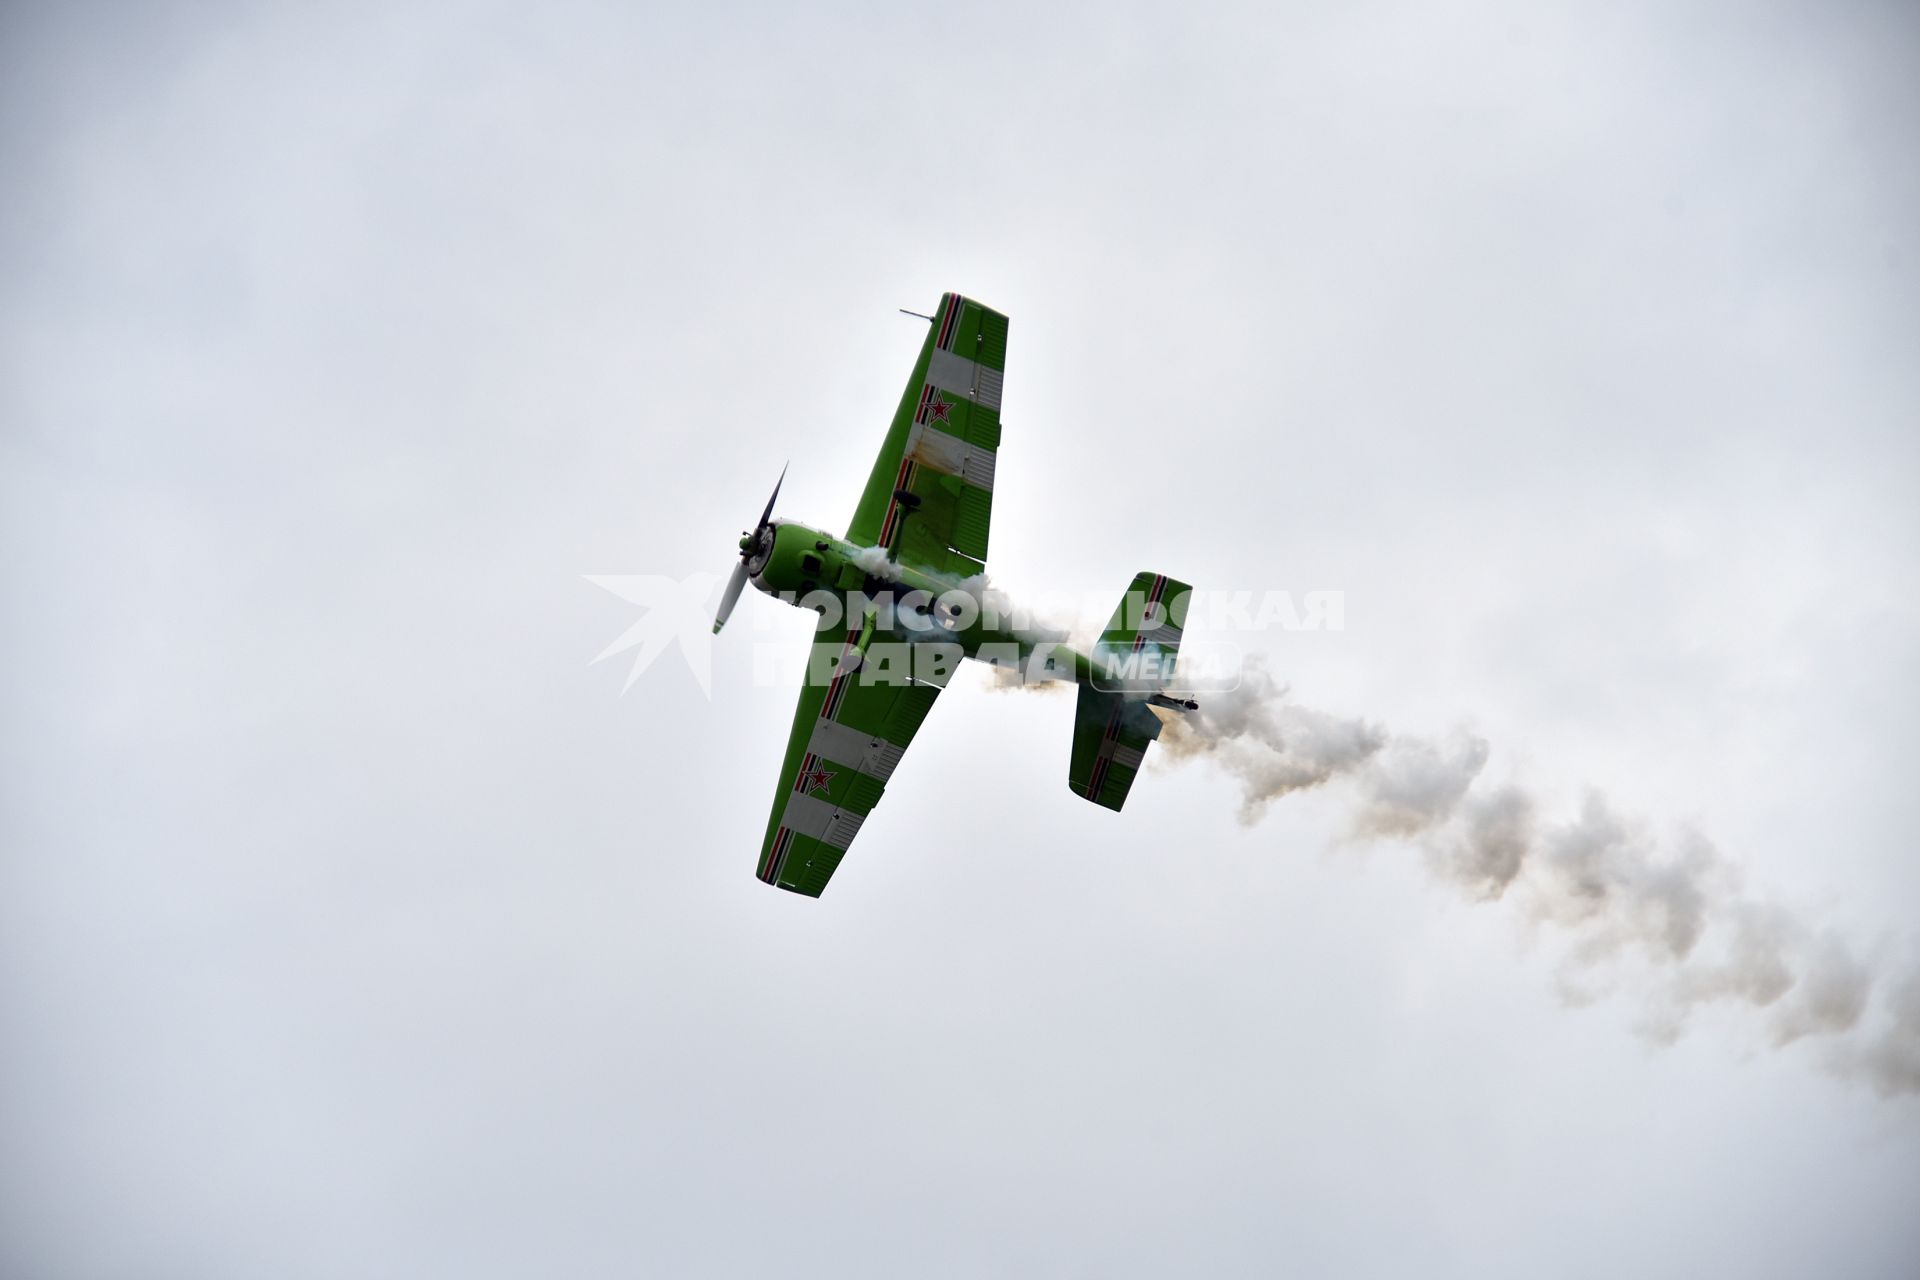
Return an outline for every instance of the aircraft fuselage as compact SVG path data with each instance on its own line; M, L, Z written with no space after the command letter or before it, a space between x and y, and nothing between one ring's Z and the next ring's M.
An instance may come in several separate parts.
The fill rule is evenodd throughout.
M908 646L889 655L888 661L937 665L939 651L1025 672L1029 680L1067 680L1091 684L1095 669L1092 658L1043 631L1020 625L1024 620L995 609L984 597L982 579L950 580L888 559L882 549L861 547L794 521L777 521L771 546L748 562L752 585L762 591L820 615L823 631L840 626L863 658L873 652L872 645Z

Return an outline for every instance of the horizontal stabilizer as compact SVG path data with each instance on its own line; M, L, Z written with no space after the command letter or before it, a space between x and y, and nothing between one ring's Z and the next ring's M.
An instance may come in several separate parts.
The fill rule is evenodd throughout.
M1143 696L1163 691L1172 681L1186 618L1191 587L1161 574L1145 572L1136 575L1096 645L1093 655L1093 685L1101 691L1135 693Z
M1163 690L1172 681L1191 588L1162 574L1144 572L1136 576L1094 649L1092 681L1079 688L1069 778L1070 788L1087 800L1120 811L1150 744L1158 736L1162 722L1153 705L1179 711L1192 709L1191 701L1166 695Z
M1135 777L1142 766L1146 749L1159 733L1162 723L1144 700L1113 693L1105 693L1085 684L1079 686L1069 779L1070 789L1084 798L1116 811L1121 809Z

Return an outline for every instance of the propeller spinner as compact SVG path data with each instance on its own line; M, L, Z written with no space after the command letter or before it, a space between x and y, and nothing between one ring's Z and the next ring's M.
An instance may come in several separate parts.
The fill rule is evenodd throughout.
M728 580L719 605L712 631L717 635L724 626L752 573L750 566L756 558L763 560L772 547L773 531L770 517L784 477L786 465L783 469L756 527L751 533L743 533L740 544L740 558Z

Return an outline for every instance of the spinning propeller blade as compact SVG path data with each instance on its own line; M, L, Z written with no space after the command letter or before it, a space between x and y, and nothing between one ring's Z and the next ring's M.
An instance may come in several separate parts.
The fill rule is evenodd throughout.
M713 634L719 634L740 596L748 579L747 563L743 560L736 564L728 581L718 608L713 626Z
M776 482L775 488L770 496L756 529L763 528L768 524L777 497L784 480L784 474L790 464L783 464L782 472Z
M740 558L729 578L716 614L712 632L717 635L725 625L749 578L748 564L754 556L770 546L769 534L771 515L782 484L787 466L783 465L781 474L757 524L751 534L742 536Z

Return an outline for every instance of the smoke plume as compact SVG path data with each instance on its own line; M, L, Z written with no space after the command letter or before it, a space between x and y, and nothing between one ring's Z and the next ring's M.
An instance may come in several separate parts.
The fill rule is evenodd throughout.
M1668 1043L1683 1034L1694 1011L1722 1003L1752 1011L1775 1047L1809 1040L1821 1044L1824 1063L1843 1077L1867 1081L1883 1096L1920 1094L1920 968L1890 973L1837 936L1816 930L1789 910L1748 893L1734 868L1702 833L1687 828L1664 841L1594 792L1571 817L1553 818L1525 788L1482 780L1488 744L1464 733L1440 742L1394 734L1369 721L1339 717L1298 705L1264 670L1254 668L1235 691L1207 699L1199 712L1170 720L1160 740L1169 760L1210 760L1242 783L1241 821L1256 825L1272 803L1300 790L1338 783L1353 797L1352 838L1413 842L1436 877L1472 901L1513 903L1531 922L1560 931L1568 942L1557 981L1566 1000L1583 1004L1625 983L1642 993L1642 1032Z

